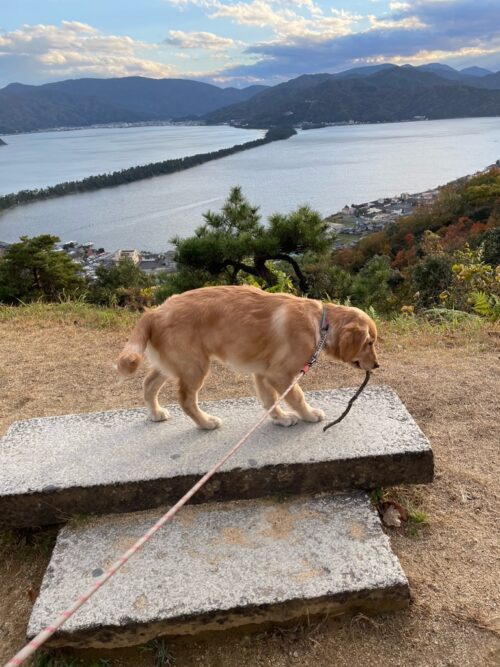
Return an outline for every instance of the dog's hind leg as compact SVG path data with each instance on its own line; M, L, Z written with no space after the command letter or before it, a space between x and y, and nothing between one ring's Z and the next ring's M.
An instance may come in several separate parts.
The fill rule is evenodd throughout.
M182 370L182 376L179 377L179 401L182 408L187 415L191 417L200 428L210 430L216 429L222 425L222 420L215 416L210 415L201 410L198 404L198 394L208 373L208 362L206 368L199 365L193 365L187 368L184 366Z
M265 409L269 409L276 401L279 395L264 376L258 374L254 374L254 380L258 396ZM277 405L270 414L271 417L274 423L283 426L290 426L295 424L298 422L298 418L295 414L283 411L279 405Z
M143 384L145 404L151 420L157 422L167 420L170 416L167 410L160 407L158 400L158 395L160 390L166 381L166 377L161 372L154 368L153 367L146 376Z

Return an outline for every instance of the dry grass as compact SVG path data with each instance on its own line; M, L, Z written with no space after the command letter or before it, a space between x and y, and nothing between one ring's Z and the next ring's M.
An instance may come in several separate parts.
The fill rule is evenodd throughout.
M302 665L306 667L381 666L493 665L500 663L499 550L497 523L499 514L498 397L498 329L475 319L436 326L402 318L392 323L380 323L382 368L375 381L392 385L431 441L436 457L436 481L427 487L402 487L388 492L406 506L424 513L428 522L405 533L391 531L392 544L410 580L413 600L408 612L369 619L362 616L249 637L222 635L215 638L177 641L170 645L178 667L202 664L213 667ZM141 405L140 378L118 386L111 363L124 342L135 316L64 304L49 309L39 306L0 309L0 434L16 419L57 414ZM5 536L0 545L0 659L6 659L22 644L33 595L40 583L53 536L45 531L38 535L25 537L19 545L17 536ZM205 400L253 394L250 379L216 366L202 394ZM302 383L306 389L354 385L360 380L352 369L322 360ZM151 654L136 650L100 652L98 657L110 658L112 665L129 667L154 664ZM164 403L175 401L175 388L167 385L163 393ZM91 664L96 654L78 654L84 664Z

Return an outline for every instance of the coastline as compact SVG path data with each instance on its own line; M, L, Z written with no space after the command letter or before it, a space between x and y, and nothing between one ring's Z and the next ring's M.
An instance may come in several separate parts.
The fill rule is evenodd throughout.
M15 243L20 234L37 235L46 229L64 240L72 239L78 242L95 241L96 247L166 249L172 247L168 240L173 235L190 236L208 208L216 210L230 186L241 182L250 201L258 203L263 220L276 211L288 211L306 201L325 218L331 218L352 202L372 202L376 208L378 198L400 198L402 193L420 193L477 171L494 162L498 155L495 145L498 127L498 119L490 119L479 125L474 120L421 124L397 124L350 129L346 127L327 129L320 133L301 132L288 144L273 144L257 152L246 153L175 174L170 179L152 178L134 184L131 188L117 187L105 192L85 192L86 197L60 197L38 202L32 207L13 207L0 216L0 240ZM209 127L132 130L140 138L132 143L132 161L136 161L138 153L150 157L140 146L150 144L142 141L143 133L152 145L158 135L171 137L179 130L181 138L193 131L194 137L184 155L192 154L202 142L210 150L218 143L203 138ZM66 136L39 135L25 142L34 142L37 150L53 137L58 146L66 146ZM343 235L339 240L343 245L356 241L356 231L365 234L377 229L354 229L335 229ZM98 133L91 143L77 138L71 141L88 146L87 153L102 142ZM56 184L61 178L81 175L58 169L51 176ZM228 144L243 143L247 134L234 131ZM379 224L370 215L356 218L355 223ZM101 163L100 159L92 161L86 173L96 173ZM162 158L163 148L150 153L151 162ZM454 138L460 130L464 136L459 149ZM127 132L120 130L121 139L128 147ZM263 133L256 132L248 139L259 139ZM102 131L106 137L115 133ZM11 173L6 171L6 185Z
M483 169L421 192L410 193L404 192L398 196L381 198L359 204L346 205L343 209L324 218L333 230L339 235L333 246L334 250L346 247L352 247L365 236L379 231L405 217L412 214L416 208L431 205L442 189L447 187L470 179L479 174L487 172L492 168L500 166L500 159Z
M418 207L431 205L442 189L450 185L470 179L479 174L487 172L491 167L500 167L500 159L483 169L425 191L413 193L402 193L398 196L381 198L359 204L347 205L342 209L323 218L336 233L337 237L332 246L332 251L356 245L362 238L380 230L411 214ZM160 272L174 273L176 269L174 249L156 250L137 248L129 249L119 248L110 251L103 248L96 250L94 242L80 243L62 239L57 245L63 251L73 260L80 264L85 275L92 280L99 265L110 266L117 263L124 256L131 258L137 266L147 273L152 274ZM0 255L11 245L0 240Z
M224 122L220 123L210 123L200 120L188 120L182 121L167 120L163 121L149 121L102 123L80 126L65 126L41 128L19 132L0 132L1 136L11 136L28 135L42 133L56 133L74 131L98 129L121 129L147 127L190 126L203 127L227 126L243 130L269 130L269 126L261 127ZM476 118L500 118L500 115L487 116L457 116L438 118L430 118L423 116L394 120L382 121L378 120L370 121L358 121L352 120L348 121L311 123L305 122L290 126L297 131L309 131L317 129L324 129L330 127L352 127L370 125L383 125L422 122L438 122L444 120L460 120Z
M178 122L177 121L153 121L131 122L109 123L102 123L80 126L64 126L45 128L41 128L17 132L3 132L1 136L15 136L36 134L43 133L54 133L74 131L98 129L122 129L144 127L187 126L185 127L196 126L205 126L205 122L189 121ZM239 128L243 130L248 128Z

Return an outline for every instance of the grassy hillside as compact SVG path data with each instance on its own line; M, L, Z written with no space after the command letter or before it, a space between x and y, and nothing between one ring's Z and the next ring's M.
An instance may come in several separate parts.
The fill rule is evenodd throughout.
M493 666L498 655L500 629L495 601L498 597L496 521L500 510L498 495L497 407L492 399L497 389L499 327L475 316L464 322L434 324L407 314L379 323L381 368L372 381L393 386L433 445L436 461L436 481L430 486L392 489L387 496L398 500L423 522L411 524L406 530L390 529L391 543L411 581L412 603L407 611L390 616L318 619L290 628L274 628L248 638L225 634L211 638L190 638L166 643L172 661L155 664L161 645L124 650L65 653L49 663L49 657L34 663L37 667L98 667L146 667L175 661L175 667L235 667L235 661L247 667L332 667L382 664L388 667L440 665ZM137 379L118 385L112 364L138 315L118 309L99 309L82 303L38 304L17 307L0 307L0 386L0 434L16 419L68 413L140 406L143 369ZM4 531L0 536L0 662L8 659L23 642L27 620L56 536L54 529L33 532ZM251 379L216 365L201 395L204 400L254 395ZM361 374L348 366L321 359L304 381L304 390L357 385ZM176 388L169 382L162 393L163 404L175 402Z

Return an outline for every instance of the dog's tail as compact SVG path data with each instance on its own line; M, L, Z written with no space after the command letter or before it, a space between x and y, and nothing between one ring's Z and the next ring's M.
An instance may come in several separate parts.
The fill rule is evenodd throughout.
M119 374L123 378L127 378L133 376L139 367L143 359L143 354L151 334L151 323L153 311L145 313L137 323L132 332L128 341L116 362L116 368Z

